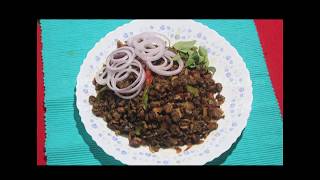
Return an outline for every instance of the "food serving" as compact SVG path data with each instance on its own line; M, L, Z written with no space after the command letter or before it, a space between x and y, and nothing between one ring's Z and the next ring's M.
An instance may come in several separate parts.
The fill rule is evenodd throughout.
M117 134L128 138L130 147L148 146L151 152L157 152L161 148L175 148L178 153L182 151L181 147L187 145L186 150L190 149L192 145L201 144L210 133L218 128L218 121L224 118L224 111L220 108L226 99L221 93L223 87L221 83L215 82L213 78L215 70L215 67L209 67L209 63L207 51L204 47L196 46L196 41L179 41L171 46L170 41L165 35L154 32L144 32L129 38L125 42L118 41L116 49L108 55L101 67L97 72L93 80L97 96L89 96L89 101L92 106L92 111L94 115L102 118L107 122L107 126Z

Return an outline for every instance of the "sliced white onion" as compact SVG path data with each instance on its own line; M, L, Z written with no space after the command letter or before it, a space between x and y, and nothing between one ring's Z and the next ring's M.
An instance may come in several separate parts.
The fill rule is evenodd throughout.
M102 85L106 85L112 90L120 97L126 99L130 99L136 97L141 91L146 78L144 68L146 64L150 70L160 75L168 76L175 75L181 72L184 64L182 60L180 59L177 60L178 68L174 70L170 71L174 63L172 59L176 54L166 48L166 40L170 47L170 42L168 38L160 33L150 32L146 32L137 35L128 39L127 44L129 45L117 49L110 54L106 59L106 61L101 69L96 73L95 78L97 83ZM116 83L124 80L128 78L131 73L133 73L137 76L135 80L125 88L118 88ZM157 65L152 64L157 61L163 61L161 64ZM137 60L137 55L142 61ZM139 68L136 70L134 67ZM141 62L145 62L142 65Z
M135 47L135 51L136 55L140 57L142 60L147 61L153 61L157 60L163 56L165 51L165 42L163 41L159 38L153 37L154 38L150 38L146 39L137 45ZM147 48L148 47L150 48Z
M154 67L159 69L166 70L170 69L173 65L173 60L167 58L164 56L160 59L159 58L159 62L161 60L163 60L163 62L161 64L157 65L152 64L153 67L154 65ZM169 64L168 65L168 61L169 59ZM153 62L155 62L154 60Z
M109 71L106 80L106 85L112 90L120 97L122 97L132 98L134 97L139 94L135 91L140 91L142 87L145 80L145 72L143 68L141 63L137 60L135 59L128 67L122 70L118 71ZM118 88L116 84L120 81L125 80L130 74L131 73L135 73L137 76L134 82L133 82L128 86L124 88ZM138 67L139 71L135 70L132 66ZM120 95L123 94L128 94L130 93L134 93L134 94L127 96L129 95Z
M134 59L134 49L131 47L126 46L119 48L111 53L107 58L106 61L106 69L112 71L118 71L124 69L130 65L130 64ZM120 54L122 53L124 53L127 55L119 59L114 57ZM120 66L113 66L111 65L115 63L116 63Z
M159 38L165 42L166 45L167 43L167 47L170 47L170 42L169 38L168 38L164 35L160 33L154 32L144 32L142 33L141 33L130 38L129 38L127 42L128 46L134 47L142 41L150 38L151 37L155 37Z
M137 96L137 94L138 96L141 91L143 86L141 86L140 89L137 90L134 94L130 95L123 95L117 92L115 92L116 95L124 99L131 99Z
M173 60L170 58L165 57L164 55L163 59L166 59L168 61L169 58L170 63L168 65L161 68L163 70L169 70L173 65Z
M165 56L173 58L176 54L173 52L169 50L166 50L164 54Z
M183 61L180 59L177 60L178 64L179 65L177 69L170 71L168 70L173 66L173 62L172 57L176 55L172 52L168 52L168 50L162 58L165 60L165 62L159 65L155 65L151 63L153 62L147 61L146 62L146 63L150 69L152 71L160 75L167 76L172 76L177 74L181 72L183 68ZM166 60L165 59L169 60L170 62L170 64L165 66Z
M101 70L96 73L95 78L96 82L101 85L106 85L107 83L107 79L106 81L107 76L106 78L107 71L104 67L103 69L106 71Z
M113 77L112 76L110 80L112 87L109 88L120 93L131 93L135 91L141 86L143 85L145 78L145 72L140 62L136 60L135 60L128 69L126 69L114 74ZM120 80L119 76L125 72L134 73L138 76L137 77L136 80L130 84L130 85L125 88L119 89L116 85ZM132 68L132 66L135 66L139 68L139 72Z

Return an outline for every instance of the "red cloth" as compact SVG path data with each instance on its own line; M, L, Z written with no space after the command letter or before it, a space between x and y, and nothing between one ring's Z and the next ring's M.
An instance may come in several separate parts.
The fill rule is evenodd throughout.
M282 115L283 113L283 20L254 20L258 33L266 62L271 79L272 83L279 105ZM37 165L46 165L45 148L45 131L44 114L45 110L43 102L44 102L44 93L43 70L42 56L41 29L39 23L37 26Z
M276 97L277 98L282 115L283 115L283 20L255 20L256 27L258 32L261 44L268 69L269 73L275 93Z
M45 153L45 135L44 114L44 91L43 68L42 57L42 53L41 48L42 50L41 35L41 29L39 24L37 24L37 165L46 165Z

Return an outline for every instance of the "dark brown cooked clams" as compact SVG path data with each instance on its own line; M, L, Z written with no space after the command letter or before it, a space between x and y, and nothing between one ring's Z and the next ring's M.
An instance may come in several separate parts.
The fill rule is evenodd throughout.
M199 144L203 142L203 139L207 137L210 132L218 128L217 120L224 118L224 112L220 107L226 98L220 94L223 86L219 83L215 83L210 72L204 69L199 68L191 69L184 68L182 72L175 76L167 77L153 74L153 80L148 93L149 98L147 108L143 109L143 98L142 100L143 90L139 95L132 99L128 100L122 99L114 94L110 89L106 88L101 91L103 87L94 82L93 83L96 87L98 97L90 96L89 101L92 106L92 111L96 116L101 117L107 122L107 126L118 134L128 137L130 146L137 147L144 145L149 146L150 152L156 152L161 148L174 148L178 152L182 151L179 146L187 145L188 149L194 144ZM198 91L198 95L189 92L186 86L190 86Z

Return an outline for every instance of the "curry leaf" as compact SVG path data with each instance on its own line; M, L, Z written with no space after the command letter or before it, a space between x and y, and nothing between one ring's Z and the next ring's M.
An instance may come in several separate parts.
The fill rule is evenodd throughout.
M197 51L194 51L191 56L191 58L193 58L195 63L198 64L199 62L199 56Z
M191 41L180 41L174 44L173 47L178 50L185 49L191 49L194 45L196 42L195 40Z
M195 46L194 46L190 49L196 51L199 49Z
M194 63L192 64L191 64L187 67L194 68L196 67L196 64Z
M195 51L191 50L188 50L187 52L190 57Z
M186 67L189 67L194 66L195 62L193 58L189 57L186 63Z
M200 46L199 49L199 55L205 57L207 56L207 51L204 47Z
M181 52L179 53L180 57L184 60L187 60L189 56L188 55L188 54Z
M179 51L185 53L189 53L187 52L191 49L179 49Z
M209 67L209 62L208 58L205 58L205 60L204 64L206 68Z
M181 58L180 54L178 54L172 58L173 61L177 61L178 59L182 59Z
M208 69L209 65L208 54L207 49L201 46L199 48L195 46L196 41L180 41L176 43L172 46L177 50L178 54L178 55L173 58L173 60L178 60L176 59L180 58L185 61L186 61L186 67L193 68L198 67ZM214 74L215 69L214 71L213 68L209 68Z
M201 56L199 56L199 63L204 63L205 61L205 57Z

